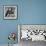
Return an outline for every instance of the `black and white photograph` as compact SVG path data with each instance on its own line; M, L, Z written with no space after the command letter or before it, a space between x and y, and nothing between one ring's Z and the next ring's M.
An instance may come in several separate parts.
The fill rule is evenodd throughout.
M19 38L27 40L31 39L33 41L46 41L46 25L21 25L20 29L21 27L20 33L21 31L20 35L21 33L21 37Z
M34 46L34 44L37 45L37 44L40 45L42 44L43 46L44 41L46 44L46 25L37 25L25 24L21 24L19 25L18 26L18 36L20 44L20 46L32 46L33 45Z
M17 19L17 6L6 6L8 5L4 6L4 19Z

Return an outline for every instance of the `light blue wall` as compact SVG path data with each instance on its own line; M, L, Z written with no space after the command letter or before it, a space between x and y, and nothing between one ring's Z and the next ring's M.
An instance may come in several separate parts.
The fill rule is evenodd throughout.
M17 25L20 24L46 24L46 0L0 0L0 43L8 43L8 41L7 37L10 31L11 32L17 32L18 30L17 29ZM17 5L18 7L18 19L16 20L4 20L3 17L3 5ZM17 42L17 41L16 40L16 42Z
M22 24L24 24L22 23L27 24L46 24L46 0L23 0L22 3L22 12L20 18L21 16L20 21ZM21 20L21 18L22 18L22 19Z

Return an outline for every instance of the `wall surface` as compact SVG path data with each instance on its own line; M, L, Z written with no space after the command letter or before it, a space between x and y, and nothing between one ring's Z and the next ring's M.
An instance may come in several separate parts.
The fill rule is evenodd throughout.
M0 0L0 44L7 44L8 43L8 39L7 38L9 33L12 32L16 32L17 33L18 32L17 27L18 24L46 24L46 0ZM18 7L18 19L16 20L4 20L3 17L4 13L3 15L3 5L17 5ZM17 44L17 39L16 42Z

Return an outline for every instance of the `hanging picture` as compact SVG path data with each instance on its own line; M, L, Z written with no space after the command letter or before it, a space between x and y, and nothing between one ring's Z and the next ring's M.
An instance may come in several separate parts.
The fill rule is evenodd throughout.
M17 6L6 6L8 5L4 6L4 19L17 19Z
M37 25L25 24L21 24L19 25L18 26L18 35L19 33L21 34L17 37L21 40L19 41L24 40L25 40L38 41L46 41L46 25ZM20 37L19 38L19 36L20 36Z

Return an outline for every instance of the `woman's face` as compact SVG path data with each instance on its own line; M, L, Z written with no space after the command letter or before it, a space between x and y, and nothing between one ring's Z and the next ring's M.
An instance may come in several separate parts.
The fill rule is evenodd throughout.
M11 8L9 8L9 11L11 11Z

